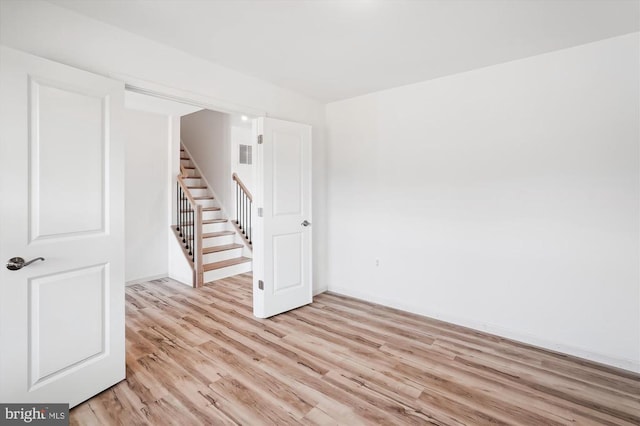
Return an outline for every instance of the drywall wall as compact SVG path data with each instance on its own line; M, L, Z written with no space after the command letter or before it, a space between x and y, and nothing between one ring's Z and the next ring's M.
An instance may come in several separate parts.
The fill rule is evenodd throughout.
M169 117L158 114L126 109L125 120L126 151L125 172L125 260L125 280L129 282L147 278L154 278L168 275L168 249L167 244L169 228L169 217L168 200L170 191L166 177L168 167Z
M238 112L244 112L244 108L262 111L271 117L313 125L313 191L314 293L326 289L325 273L326 269L326 181L325 177L326 147L324 139L324 105L319 102L252 77L236 72L79 14L41 0L26 1L0 1L0 43L33 54L95 73L128 81L143 81L216 100L228 105L234 105Z
M230 156L231 156L229 114L206 110L186 115L181 118L180 131L182 141L213 191L217 200L222 206L230 218L234 218L235 212L232 188Z
M231 150L231 172L237 174L240 179L250 192L254 194L254 170L252 164L240 164L240 145L251 146L251 162L255 161L255 154L256 150L254 138L252 136L252 130L250 124L248 126L234 125L231 126L230 134Z
M381 303L640 372L639 161L640 118L639 93L639 39L638 33L329 104L327 108L328 138L330 290Z

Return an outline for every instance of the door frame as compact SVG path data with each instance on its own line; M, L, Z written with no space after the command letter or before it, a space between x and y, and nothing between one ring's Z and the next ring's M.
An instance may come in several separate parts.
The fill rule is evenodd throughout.
M225 113L250 115L257 117L261 116L268 117L266 111L248 106L227 101L167 86L139 79L126 75L116 75L109 77L125 83L125 90L159 98L173 101L206 109Z
M126 91L175 102L193 106L204 109L228 114L245 115L249 116L253 119L260 117L268 117L265 111L250 107L225 101L191 92L162 85L138 79L125 75L115 75L114 79L124 82ZM174 165L180 164L179 156L180 136L172 133L176 130L172 128L170 132L170 138L167 177L170 181L169 185L170 191L168 204L170 225L174 225L175 208L174 204L176 197L175 175ZM254 159L252 166L254 178L254 186L259 180L256 174L256 163ZM171 127L175 127L180 118L176 116L171 116ZM252 209L252 215L257 218L255 204ZM224 213L231 219L230 211ZM233 183L229 175L229 186ZM230 156L227 161L232 162Z

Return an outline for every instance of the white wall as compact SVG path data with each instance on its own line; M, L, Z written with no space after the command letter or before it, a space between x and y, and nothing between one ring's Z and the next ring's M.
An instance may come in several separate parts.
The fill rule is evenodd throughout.
M166 276L168 272L168 250L167 246L169 214L168 205L170 192L166 175L168 167L169 118L162 115L127 109L125 116L126 130L125 195L125 277L126 281L135 281L151 277Z
M0 2L0 43L49 59L103 75L129 80L141 80L218 100L223 103L236 105L240 113L244 108L263 111L272 117L311 124L313 128L313 145L314 291L318 292L326 287L325 273L326 269L326 199L324 123L324 104L252 77L236 72L79 14L41 0Z
M326 111L329 131L329 289L599 361L640 372L639 177L640 108L639 103L639 39L638 33L329 104Z
M250 122L248 126L232 125L230 131L231 153L231 172L236 173L243 183L252 194L254 193L254 172L253 163L255 160L256 146ZM246 145L251 146L252 154L252 164L240 164L239 151L241 145Z
M180 130L182 141L194 160L213 191L217 199L231 219L235 218L234 198L232 192L231 165L229 161L231 149L229 115L224 113L206 110L202 110L182 117Z

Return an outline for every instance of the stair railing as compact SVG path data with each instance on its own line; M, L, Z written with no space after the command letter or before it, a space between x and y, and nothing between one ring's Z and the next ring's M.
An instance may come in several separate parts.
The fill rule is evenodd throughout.
M176 205L176 231L186 254L193 266L194 274L194 287L198 287L202 286L204 275L203 267L202 238L202 206L197 203L190 193L184 179L188 178L185 169L181 166L181 174L177 178Z
M250 246L252 243L252 205L253 199L250 192L235 172L233 173L232 178L235 183L236 189L236 218L235 222L243 236Z

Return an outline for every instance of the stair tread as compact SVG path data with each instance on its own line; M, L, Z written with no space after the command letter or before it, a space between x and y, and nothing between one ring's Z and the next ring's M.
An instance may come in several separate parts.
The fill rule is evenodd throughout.
M193 166L183 166L184 169L193 170L195 170L195 167Z
M220 236L234 235L236 233L233 231L219 231L221 232L203 233L202 237L205 238L219 237Z
M219 211L220 209L220 207L203 207L202 210L205 211ZM182 209L181 212L189 212L193 210L190 210Z
M249 262L253 259L245 257L240 257L238 258L234 258L218 262L211 263L203 265L204 272L219 269L226 267L244 263Z
M224 223L228 222L228 219L210 219L208 220L203 220L202 223L203 225L210 224L220 223ZM183 226L192 226L193 224L193 222L186 222L181 225Z
M195 200L211 200L215 198L212 196L196 196L192 198Z
M241 248L244 246L241 244L233 243L235 244L219 245L220 246L207 247L202 249L204 255L205 254L214 253L229 250Z
M197 185L193 186L187 186L188 189L205 189L208 187L205 185Z

